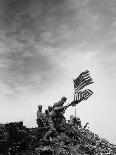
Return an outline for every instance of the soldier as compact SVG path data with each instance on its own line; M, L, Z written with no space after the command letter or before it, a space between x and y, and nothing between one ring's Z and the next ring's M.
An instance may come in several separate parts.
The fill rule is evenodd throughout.
M52 118L55 126L58 130L58 128L61 129L60 127L65 125L66 121L66 120L63 114L64 114L65 110L65 106L63 106L67 99L66 97L62 97L60 101L59 102L54 104L53 107L53 117ZM62 128L63 130L63 127Z
M52 108L52 106L48 106L48 122L50 129L46 134L44 137L44 139L46 139L50 138L50 136L52 137L53 135L57 135L57 128L58 130L62 128L62 124L63 126L66 122L65 117L63 116L65 109L65 107L63 106L67 99L66 97L62 97L60 101L57 103L56 102Z
M82 128L81 123L80 117L75 118L77 117L73 117L73 119L74 125L77 129Z
M38 126L43 127L44 126L43 117L42 109L42 105L38 105L37 117L37 121L36 119Z
M71 115L70 116L69 124L74 124L73 117L75 116Z
M58 107L62 107L66 101L67 99L67 98L63 96L59 102L54 103L53 108Z
M52 111L53 107L52 106L48 106L48 112L50 113Z
M58 117L62 119L63 118L65 117L63 115L65 111L65 106L63 106L67 99L67 98L63 96L59 102L54 104L53 107L53 111L54 115L52 116L57 117Z
M48 123L50 127L50 129L54 129L53 116L53 107L52 106L48 106Z
M45 126L48 126L49 125L48 121L49 117L49 114L48 109L46 109L44 115L44 120Z
M48 121L47 119L48 123L49 127L50 127L49 131L45 134L44 139L45 140L52 140L53 137L57 135L56 128L55 130L53 119L53 107L52 106L48 106L48 113L47 117Z
M72 115L70 117L69 124L71 124L77 129L81 128L82 126L81 125L81 121L79 117L76 117Z

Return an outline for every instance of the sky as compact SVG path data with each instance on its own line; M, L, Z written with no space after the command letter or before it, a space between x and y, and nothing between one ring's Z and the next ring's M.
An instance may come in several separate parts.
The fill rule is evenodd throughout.
M32 127L38 126L36 124L36 113L38 104L42 104L44 110L50 105L60 100L62 96L67 96L67 104L73 100L73 81L82 71L89 70L94 82L89 88L95 93L86 101L81 102L76 108L77 110L77 114L81 119L83 125L88 121L90 130L98 134L103 138L108 139L111 143L116 143L116 136L115 132L116 128L116 103L115 105L116 97L115 93L116 77L116 71L115 67L116 63L116 1L114 0L0 0L0 122L5 123L13 121L23 121L25 126ZM76 111L73 107L66 110L65 116L67 118Z

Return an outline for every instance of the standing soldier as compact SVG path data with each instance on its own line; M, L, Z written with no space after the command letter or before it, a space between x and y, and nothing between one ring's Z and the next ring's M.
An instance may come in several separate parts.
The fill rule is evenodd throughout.
M53 116L53 107L52 106L48 106L48 122L50 129L54 129Z
M75 116L71 115L70 116L69 124L73 125L74 124L73 117Z
M37 121L36 119L38 126L39 127L43 127L44 126L43 117L42 109L42 105L38 105L37 117Z
M46 109L44 115L44 120L45 126L46 126L50 125L48 124L49 114L48 109Z
M67 99L66 97L62 97L60 101L59 102L54 104L53 107L53 117L52 117L54 124L57 129L59 128L60 130L61 126L64 126L66 122L64 115L63 115L65 111L65 106L63 106Z
M66 101L67 99L64 95L59 102L54 103L53 108L58 107L62 107Z
M53 115L53 107L52 106L48 106L48 111L47 118L48 124L50 128L48 132L45 134L44 139L45 140L49 140L47 139L51 140L52 138L53 137L57 135L56 129L54 128Z
M76 129L78 129L82 128L80 117L73 117L73 123Z

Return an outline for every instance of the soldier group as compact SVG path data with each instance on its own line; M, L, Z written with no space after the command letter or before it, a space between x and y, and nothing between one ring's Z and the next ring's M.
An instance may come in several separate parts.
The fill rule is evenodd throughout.
M54 131L53 130L59 131L63 130L63 127L65 127L66 121L65 116L64 118L64 113L67 107L69 107L69 104L68 106L64 106L64 104L67 100L67 98L66 97L62 97L60 101L53 104L53 106L48 106L48 110L47 108L43 114L42 111L42 105L39 105L38 107L37 116L37 120L36 120L39 128L40 127L44 127L49 126L50 130ZM74 125L76 129L81 128L81 121L79 117L75 118L77 117L73 117L72 114L69 121L68 119L68 123L73 125L73 127Z
M65 103L67 99L66 97L62 97L60 101L53 104L55 105L52 106L48 106L48 110L47 108L43 114L42 111L42 105L40 105L38 106L37 117L37 121L36 119L38 126L38 127L42 127L49 126L51 130L52 129L53 129L57 127L57 123L60 127L61 124L65 123L65 117L63 115L64 111L65 113L65 108L64 103Z

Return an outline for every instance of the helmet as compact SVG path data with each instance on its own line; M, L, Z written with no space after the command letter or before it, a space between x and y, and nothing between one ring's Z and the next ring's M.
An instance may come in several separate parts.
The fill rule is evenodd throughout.
M66 101L68 99L64 96L60 99Z
M46 114L48 114L48 110L46 108L45 113Z
M52 110L52 106L48 106L48 110L51 111Z
M73 117L73 115L70 115L70 119L74 118Z
M38 108L41 109L42 109L42 105L38 105Z

